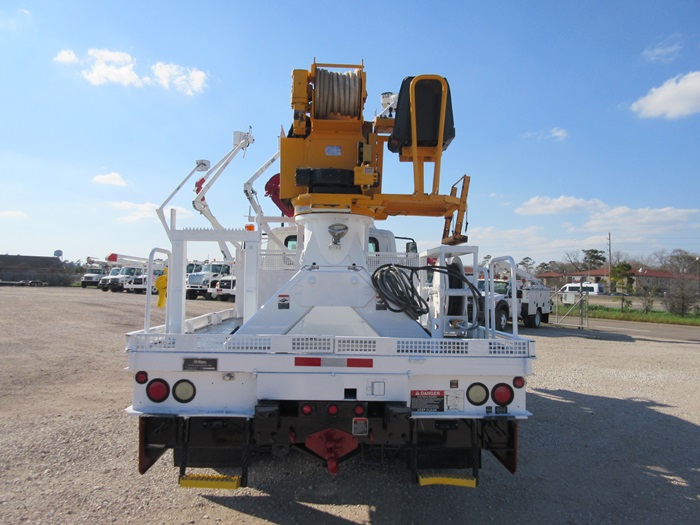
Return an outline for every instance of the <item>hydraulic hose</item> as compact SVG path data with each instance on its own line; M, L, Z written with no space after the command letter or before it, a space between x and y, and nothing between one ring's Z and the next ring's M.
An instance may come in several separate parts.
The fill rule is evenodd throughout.
M378 294L386 304L387 308L393 312L403 312L414 319L418 318L422 315L429 313L429 307L426 300L421 297L414 283L420 280L418 272L423 270L437 272L465 283L472 295L476 322L464 328L466 330L472 329L477 326L480 315L480 304L481 292L467 279L465 275L452 267L438 266L428 266L414 267L392 264L386 264L377 268L372 275L372 282Z

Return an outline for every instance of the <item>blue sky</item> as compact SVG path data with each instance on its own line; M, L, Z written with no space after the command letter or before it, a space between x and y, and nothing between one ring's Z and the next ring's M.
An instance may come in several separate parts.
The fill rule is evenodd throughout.
M700 1L640 1L436 2L430 9L425 2L335 2L21 1L0 3L0 178L3 188L0 210L0 254L51 255L60 248L68 261L115 252L146 257L152 247L169 245L154 212L199 159L219 160L232 146L232 131L251 128L256 140L244 157L238 156L207 198L212 211L225 226L242 227L248 211L241 184L276 151L279 132L291 124L290 91L292 69L308 69L312 62L365 63L368 94L364 115L369 120L380 107L380 93L398 90L404 76L426 73L442 74L450 81L457 135L443 157L442 188L445 192L464 173L471 175L468 242L480 246L480 254L530 256L536 263L565 259L565 253L592 248L606 251L609 232L613 250L636 256L677 248L700 253ZM421 248L438 245L443 223L439 218L393 218L376 224L416 238ZM385 192L405 191L412 181L410 166L393 161L385 165ZM180 226L205 227L208 223L190 205L193 193L186 187L176 202ZM217 247L206 245L189 250L192 258L217 257Z

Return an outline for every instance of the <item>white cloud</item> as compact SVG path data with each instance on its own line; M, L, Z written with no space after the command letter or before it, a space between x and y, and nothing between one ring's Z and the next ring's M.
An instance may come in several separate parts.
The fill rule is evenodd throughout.
M660 86L652 88L647 95L638 99L629 108L643 118L662 117L668 119L680 118L700 112L700 71L694 71L683 76L679 75L668 80Z
M554 127L550 129L545 131L527 131L521 135L522 138L528 140L534 140L538 141L549 140L564 141L569 135L568 131L560 127Z
M561 141L566 139L568 137L568 133L565 129L557 127L551 129L549 133L549 137L553 138L553 139Z
M619 235L638 235L642 237L648 237L676 231L680 229L689 230L695 230L700 229L700 224L691 222L700 216L700 210L694 209L679 209L670 207L658 208L641 208L635 209L624 206L620 206L595 213L585 222L580 231L614 231Z
M64 49L59 52L52 60L59 63L68 64L75 63L79 61L77 57L73 51L68 49Z
M127 213L126 215L119 217L119 220L125 222L139 222L158 219L155 211L159 206L153 203L136 203L125 201L121 201L119 202L111 202L110 206Z
M93 177L93 182L100 184L110 185L115 186L127 186L127 184L119 173L115 172L111 172L106 174Z
M157 62L151 69L155 77L156 82L164 88L169 89L171 85L177 90L190 96L196 93L201 93L207 85L207 74L196 68L185 68L176 64L168 64L161 62Z
M560 196L556 198L544 196L536 196L531 198L514 211L520 215L547 215L573 213L589 213L606 208L604 203L597 199L586 200L579 198L568 196Z
M654 62L671 62L676 59L683 46L679 35L674 35L659 43L649 47L643 51L642 55L647 61Z
M0 220L7 219L13 220L16 219L24 219L30 217L26 212L20 211L7 210L3 211L0 210Z
M127 53L118 51L113 51L105 49L89 49L88 54L90 63L90 69L82 71L83 77L93 85L102 85L106 83L115 83L127 86L133 85L140 88L144 83L134 70L136 63L135 59Z
M156 211L159 205L150 202L142 203L136 203L126 201L110 202L109 205L113 208L127 213L117 219L121 222L133 222L156 221L157 217ZM193 214L187 209L179 207L174 207L177 211L178 219L192 217ZM170 206L164 210L166 217L170 216Z
M195 67L189 68L172 63L158 62L150 68L154 78L139 75L136 70L137 60L126 52L103 49L88 49L87 58L80 60L72 50L63 49L53 58L55 62L66 64L83 63L89 66L81 72L84 78L93 85L98 86L111 83L137 87L156 85L166 89L173 87L177 91L190 96L203 92L207 86L208 75L203 71Z

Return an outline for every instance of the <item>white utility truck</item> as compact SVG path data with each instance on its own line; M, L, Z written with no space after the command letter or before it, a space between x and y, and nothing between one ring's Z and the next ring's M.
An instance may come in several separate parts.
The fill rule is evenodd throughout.
M523 321L524 327L539 328L542 322L549 323L549 315L553 310L552 291L538 279L530 274L516 267L514 271L516 276L516 292L514 304L511 283L508 279L494 279L495 328L500 331L505 331L507 324L513 313L517 313L517 318ZM480 279L478 285L483 294L486 294L486 285L484 279Z
M135 279L145 275L148 259L139 257L114 253L107 255L106 260L111 263L120 266L119 272L115 275L110 277L108 281L108 289L113 292L122 292L132 285Z
M405 78L399 93L372 122L363 119L367 80L363 65L314 64L291 72L293 121L286 135L279 138L280 150L242 185L254 213L243 228L178 229L176 206L168 206L181 187L208 162L200 161L156 211L172 245L151 251L169 258L165 325L150 326L151 299L147 297L144 329L126 335L127 364L133 379L133 403L126 411L139 418L138 446L139 472L144 473L169 449L182 487L235 488L248 485L248 474L259 454L307 453L336 476L343 462L397 456L405 459L412 480L422 485L441 484L477 486L483 450L491 453L513 474L518 464L518 424L530 416L526 406L526 377L531 374L535 342L518 336L516 321L511 334L494 329L493 266L479 267L478 247L465 245L464 229L469 177L463 176L445 193L440 192L441 157L455 136L448 81L434 74ZM185 315L188 244L215 241L235 248L236 307L186 320ZM384 252L370 248L374 221L402 215L438 218L442 244L424 251ZM264 214L254 187L257 178L279 158L279 172L266 183L266 192L282 213ZM294 243L270 245L275 223L296 229ZM408 176L384 168L386 149L414 168ZM229 162L236 151L253 143L251 132L237 135L234 148L208 174ZM383 183L403 177L406 193L383 193ZM479 273L486 277L485 316L481 325ZM426 164L433 164L432 181L425 173ZM473 275L464 275L465 263L474 269Z
M81 287L86 288L89 286L94 286L99 288L99 283L102 278L109 273L112 264L105 261L99 260L93 257L87 257L86 262L85 273L81 278Z

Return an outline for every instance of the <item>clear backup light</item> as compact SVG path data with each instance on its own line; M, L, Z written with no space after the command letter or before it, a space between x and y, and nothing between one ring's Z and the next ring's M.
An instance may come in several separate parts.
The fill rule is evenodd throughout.
M513 401L514 397L514 392L512 388L508 385L504 383L499 383L493 387L491 394L492 399L496 404L501 406L505 406L509 404Z
M169 395L170 391L170 388L167 382L163 379L157 378L149 382L146 388L146 392L147 396L152 402L159 403L165 401Z
M196 389L193 383L188 380L183 379L174 384L173 391L173 396L178 402L183 403L188 403L195 397L196 393Z
M489 395L487 387L481 383L474 383L468 388L467 393L467 398L472 405L479 406L485 404L488 399Z

